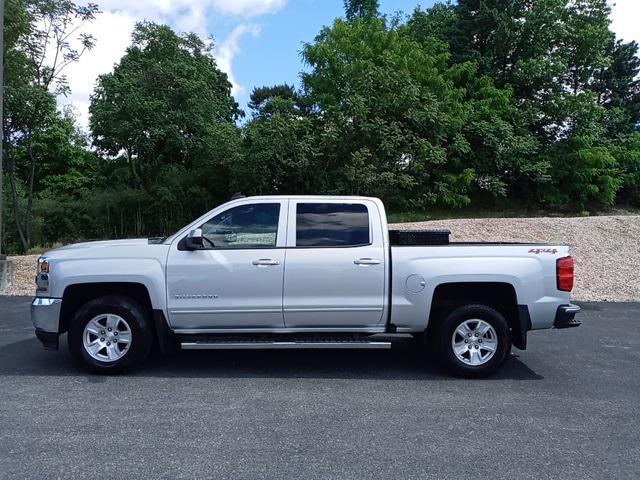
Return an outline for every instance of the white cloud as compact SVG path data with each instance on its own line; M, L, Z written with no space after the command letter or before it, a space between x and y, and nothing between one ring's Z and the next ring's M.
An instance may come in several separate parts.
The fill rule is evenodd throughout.
M617 35L617 37L622 39L626 42L635 41L640 44L640 28L638 28L638 20L640 17L640 1L636 0L616 0L611 2L612 7L611 20L612 21L611 28Z
M198 17L205 18L208 13L215 13L248 18L266 14L275 13L284 7L287 0L133 0L100 0L99 4L100 8L105 11L123 10L140 17L149 19L172 18L194 18Z
M260 31L259 26L252 24L239 24L223 42L215 47L214 52L219 68L227 74L232 85L232 94L235 96L241 95L244 91L244 87L238 84L233 76L232 63L235 56L240 52L239 41L244 34L248 33L254 36L258 36Z
M285 0L210 0L216 9L222 13L251 17L268 13L273 13L281 9L287 1Z
M241 21L227 38L217 43L213 53L221 70L227 73L232 84L232 94L236 96L244 93L244 88L238 84L233 75L233 62L236 55L241 51L239 42L242 36L246 34L257 36L260 30L258 25L245 22L249 18L276 12L284 6L287 0L103 0L98 2L101 13L97 15L95 20L84 27L83 31L90 33L96 37L96 46L92 51L87 53L76 63L68 66L65 70L72 92L68 97L59 98L59 106L72 105L78 117L80 126L84 128L88 127L88 115L89 97L92 92L98 75L112 71L114 64L120 60L131 40L131 33L137 21L147 20L168 24L179 32L195 32L204 37L212 35L218 40L214 32L208 32L208 19L214 15L228 16L230 21Z
M93 91L96 79L101 74L110 72L115 64L120 60L130 42L130 38L136 19L125 12L103 12L89 25L82 30L92 33L96 39L96 45L90 52L86 52L78 62L68 65L63 72L67 77L72 94L66 98L62 97L58 101L63 105L69 103L73 105L75 112L78 116L79 124L85 128L88 124L88 115L89 97Z

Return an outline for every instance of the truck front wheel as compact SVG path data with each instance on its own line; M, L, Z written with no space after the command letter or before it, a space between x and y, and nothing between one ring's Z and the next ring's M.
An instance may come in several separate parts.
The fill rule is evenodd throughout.
M68 344L73 357L83 366L100 373L121 373L141 362L148 356L152 345L153 335L151 324L145 311L138 303L124 296L118 295L107 295L89 301L76 312L68 333Z
M438 356L441 362L453 373L460 376L477 378L489 376L494 373L504 360L510 350L511 345L510 330L504 317L496 310L484 305L475 304L460 307L454 310L446 316L440 324L438 330Z

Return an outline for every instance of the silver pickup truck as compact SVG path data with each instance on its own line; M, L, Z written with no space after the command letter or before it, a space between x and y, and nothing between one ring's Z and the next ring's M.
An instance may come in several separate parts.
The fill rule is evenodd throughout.
M494 243L450 243L447 231L389 231L382 202L372 197L266 196L235 199L210 211L168 238L88 242L71 245L46 252L38 261L37 292L30 309L37 336L47 349L57 349L59 335L66 332L70 352L80 363L98 372L121 372L144 360L154 345L164 354L176 349L359 348L390 348L392 334L410 334L429 345L448 369L456 375L476 377L489 375L499 367L513 346L525 350L528 330L579 326L575 316L580 309L569 302L573 283L573 261L565 245Z

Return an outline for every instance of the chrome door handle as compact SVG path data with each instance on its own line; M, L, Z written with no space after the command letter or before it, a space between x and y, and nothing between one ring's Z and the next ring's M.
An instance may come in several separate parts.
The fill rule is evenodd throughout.
M354 260L354 264L366 266L367 265L377 265L381 263L381 260L369 258L362 258L360 259Z
M280 264L279 260L265 259L260 259L252 261L252 264L256 266L271 266L278 265Z

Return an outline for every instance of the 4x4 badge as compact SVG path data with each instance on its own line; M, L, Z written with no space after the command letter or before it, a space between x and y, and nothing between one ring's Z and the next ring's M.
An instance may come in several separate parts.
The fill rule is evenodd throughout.
M553 248L542 249L540 248L533 248L529 250L528 253L532 253L536 254L545 253L555 254L558 252L557 249Z

